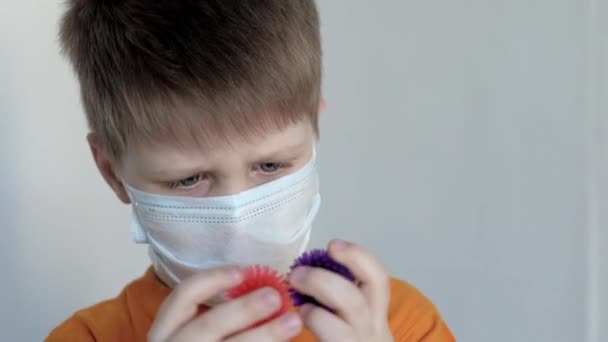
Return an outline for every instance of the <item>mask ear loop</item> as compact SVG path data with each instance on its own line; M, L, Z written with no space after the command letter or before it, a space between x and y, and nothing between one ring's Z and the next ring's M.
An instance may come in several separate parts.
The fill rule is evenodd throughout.
M316 217L320 207L321 199L320 195L318 192L314 197L312 201L312 205L304 221L300 227L284 244L289 244L295 241L300 236L301 232L312 226L312 223ZM305 239L310 239L310 230L308 230L307 235L308 235Z
M163 260L161 255L155 251L153 247L149 245L148 252L152 261L154 265L155 270L161 274L157 275L166 283L166 285L172 288L179 284L180 282L179 278L173 273ZM165 279L168 277L170 279Z
M303 227L310 227L307 232L302 245L299 250L298 254L300 254L306 250L310 240L312 228L312 224L317 215L318 212L320 207L321 201L320 193L315 196L314 202L308 217L307 218Z
M132 213L131 216L130 233L132 240L136 243L148 243L147 235L143 228L139 222L139 218L137 213L136 206L138 206L138 202L135 199L131 192L132 187L127 184L123 179L122 182L125 187L127 193L131 202L131 209Z
M149 243L146 233L141 226L139 222L138 216L135 207L137 204L132 201L132 209L130 231L131 236L133 241L138 244L145 243Z
M310 241L312 229L312 224L316 217L320 208L321 200L320 192L319 194L318 191L313 200L313 204L304 224L302 225L303 229L310 227L306 233L306 235L298 253L298 254L302 254L306 249ZM313 141L312 153L312 157L311 162L315 164L316 168L317 160L317 143ZM319 182L318 175L317 173L317 182ZM318 172L316 169L314 172Z

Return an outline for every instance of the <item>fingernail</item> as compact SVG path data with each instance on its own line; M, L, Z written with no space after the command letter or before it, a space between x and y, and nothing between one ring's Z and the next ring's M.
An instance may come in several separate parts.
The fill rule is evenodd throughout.
M337 239L331 242L334 249L340 251L340 250L344 250L348 245L348 243L342 240Z
M299 282L301 282L307 276L308 270L307 268L303 267L298 267L292 272L291 277L292 281Z
M282 324L286 331L292 331L297 330L300 326L300 320L296 314L290 313L283 317L282 320Z
M276 306L279 302L279 298L275 290L271 289L265 289L261 291L260 297L263 302L270 306Z

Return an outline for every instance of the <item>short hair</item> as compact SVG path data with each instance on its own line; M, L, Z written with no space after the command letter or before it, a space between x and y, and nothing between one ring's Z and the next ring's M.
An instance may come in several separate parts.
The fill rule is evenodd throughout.
M318 134L318 108L321 84L321 48L318 13L313 0L69 0L60 25L60 41L63 53L67 56L79 80L82 100L90 129L99 135L102 145L115 158L120 158L130 142L157 142L161 139L172 139L182 142L212 143L211 139L224 138L228 141L235 133L245 138L309 118Z

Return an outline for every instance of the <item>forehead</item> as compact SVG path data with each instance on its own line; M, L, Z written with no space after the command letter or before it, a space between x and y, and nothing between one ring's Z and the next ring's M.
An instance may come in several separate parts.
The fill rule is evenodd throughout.
M317 114L309 109L302 106L287 107L271 103L248 104L234 99L230 101L208 101L198 98L188 98L171 96L167 98L158 97L132 107L130 122L125 130L125 151L145 149L152 147L156 149L194 149L211 151L230 147L235 148L254 147L266 144L280 144L309 135L317 135Z
M123 162L131 162L147 164L180 164L185 163L187 159L204 159L210 161L224 158L229 155L244 159L253 159L299 151L305 152L313 147L316 137L315 131L312 123L306 119L280 127L275 127L244 135L234 132L213 138L201 139L188 139L178 140L163 139L131 144L124 155Z

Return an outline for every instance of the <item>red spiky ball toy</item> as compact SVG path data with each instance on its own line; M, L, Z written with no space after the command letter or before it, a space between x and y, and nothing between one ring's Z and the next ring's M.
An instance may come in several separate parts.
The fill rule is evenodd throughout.
M235 299L250 293L254 291L265 287L269 287L274 289L278 292L281 299L281 304L280 309L271 316L261 321L255 323L249 328L254 328L279 317L288 311L291 305L291 299L287 285L283 277L278 272L267 266L257 265L247 267L243 271L243 281L238 285L227 292L225 296L229 299Z

